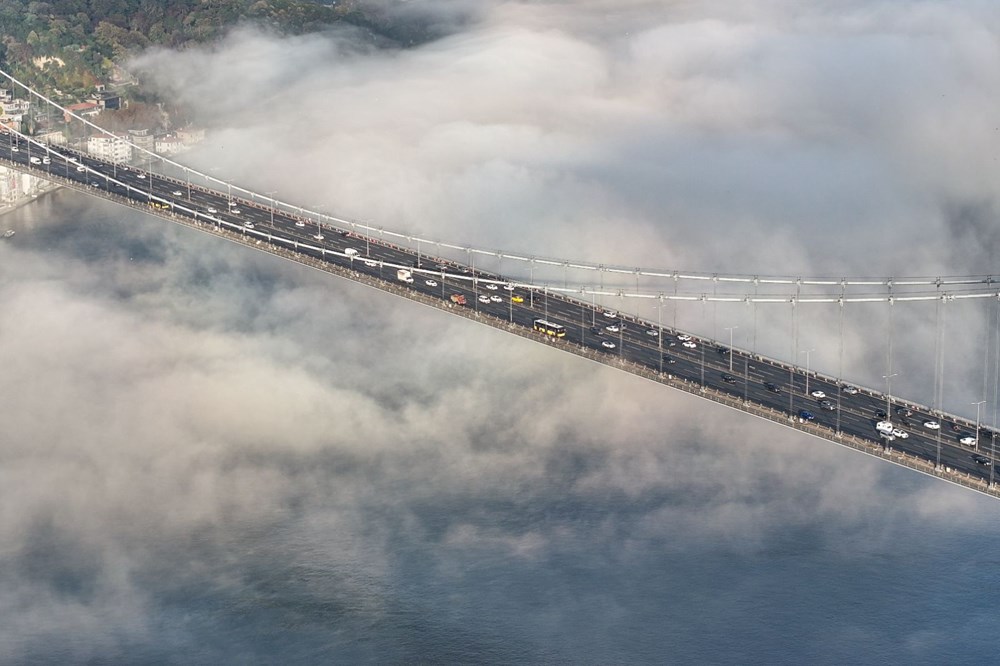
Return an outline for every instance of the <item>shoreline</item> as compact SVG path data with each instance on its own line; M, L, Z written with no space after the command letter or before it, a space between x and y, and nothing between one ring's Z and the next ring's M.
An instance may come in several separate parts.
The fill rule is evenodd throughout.
M24 195L9 203L0 206L0 216L3 216L21 207L39 199L63 187L62 185L48 181L43 181L44 185L40 185L36 193L29 195Z

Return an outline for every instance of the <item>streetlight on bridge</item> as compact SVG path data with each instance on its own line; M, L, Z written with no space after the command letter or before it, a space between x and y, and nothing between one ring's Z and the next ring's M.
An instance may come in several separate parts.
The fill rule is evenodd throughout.
M723 330L728 330L730 334L730 343L728 352L729 358L729 372L732 373L733 369L733 333L735 329L740 327L735 325L733 326L727 327Z
M886 382L886 419L891 421L891 379L900 373L891 373L893 374L884 375L883 378Z
M973 403L977 408L976 424L975 429L975 450L978 451L980 430L980 409L982 405L986 403L986 400L983 400Z
M809 386L810 364L811 353L815 351L815 347L807 350L800 350L800 354L806 354L805 379L805 385L804 392L807 397L809 396Z

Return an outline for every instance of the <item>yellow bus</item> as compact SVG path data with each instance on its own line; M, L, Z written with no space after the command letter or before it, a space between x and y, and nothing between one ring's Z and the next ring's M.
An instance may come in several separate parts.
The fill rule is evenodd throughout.
M533 328L537 331L542 332L548 335L560 338L565 337L566 333L565 327L559 324L550 322L543 319L535 319Z

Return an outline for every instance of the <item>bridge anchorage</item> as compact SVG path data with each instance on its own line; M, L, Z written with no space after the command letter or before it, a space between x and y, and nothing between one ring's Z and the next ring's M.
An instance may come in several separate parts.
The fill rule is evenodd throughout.
M56 145L11 129L0 132L1 165L236 243L376 288L639 376L734 409L994 497L1000 497L995 472L1000 361L1000 291L991 275L863 278L728 274L620 266L486 249L427 238L318 212L214 177L125 141L135 158L126 163L89 155L81 145ZM974 420L945 411L946 311L964 304L985 304L982 320L983 375ZM905 313L933 326L933 371L913 370L933 381L928 406L892 395L891 380L900 374L893 342L899 335L895 312L903 306L932 303L934 312ZM849 310L865 322L885 319L885 391L845 380L845 320ZM836 319L835 372L819 373L810 364L815 342L828 319ZM104 131L1 71L31 99L59 110L79 126L79 135ZM719 341L718 306L734 308L725 312L727 339ZM993 405L989 427L983 421L983 405ZM760 306L772 311L763 323L758 316ZM774 311L787 307L787 325ZM818 305L836 304L834 316ZM818 306L803 320L803 306ZM700 317L680 311L697 307Z

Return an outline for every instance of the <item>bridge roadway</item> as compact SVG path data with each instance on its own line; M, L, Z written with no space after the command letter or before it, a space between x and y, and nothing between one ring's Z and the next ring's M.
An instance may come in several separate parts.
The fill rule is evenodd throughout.
M729 395L732 402L749 406L773 419L837 442L855 438L866 441L886 458L892 449L945 468L934 474L954 481L957 476L991 481L991 466L974 461L974 453L992 460L993 432L981 427L978 448L959 444L960 436L974 433L974 424L952 416L938 420L926 407L907 404L867 388L850 394L833 378L812 372L807 377L802 368L691 336L692 348L683 344L680 331L615 313L523 283L347 231L318 225L316 221L269 207L265 202L229 198L227 193L192 185L186 181L130 166L115 165L65 148L46 149L5 132L0 132L0 160L15 168L107 198L136 205L168 219L185 217L223 232L234 232L272 244L391 284L397 292L400 288L449 303L453 294L465 295L467 309L531 330L537 317L565 326L565 342L574 343L593 353L637 364L661 378L680 379L707 395ZM887 410L894 424L910 436L889 442L880 439L874 425L882 419L877 410ZM396 267L407 267L414 273L412 285L397 281ZM810 392L823 390L834 409L824 409ZM797 417L803 409L815 416L809 424ZM924 422L941 420L939 431L924 427ZM532 331L525 336L545 341L546 335ZM903 418L896 410L910 408L913 414ZM979 490L983 486L961 480L962 484ZM607 330L618 323L619 331Z

